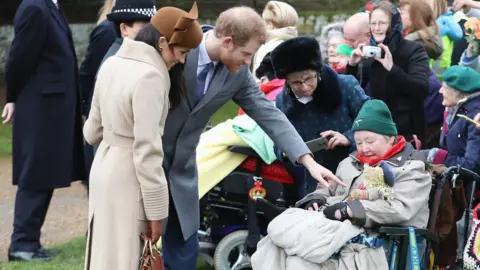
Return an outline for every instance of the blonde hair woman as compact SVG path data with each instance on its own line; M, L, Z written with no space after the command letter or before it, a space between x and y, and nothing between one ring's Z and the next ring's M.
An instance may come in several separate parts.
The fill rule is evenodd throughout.
M85 140L91 145L100 144L91 169L91 187L89 199L89 230L85 270L102 270L106 269L125 270L138 269L142 246L140 234L144 234L156 243L162 234L163 227L162 220L168 216L169 196L167 181L162 167L163 157L162 137L169 108L176 108L186 96L182 68L175 64L184 63L187 52L199 45L203 37L201 28L197 21L198 15L197 6L195 2L190 13L173 7L165 7L159 10L148 25L141 29L134 40L125 39L117 54L107 59L99 70L89 117L84 126Z
M267 41L258 50L254 56L253 61L252 73L255 74L256 69L259 67L264 57L283 41L297 36L298 34L296 27L298 19L298 15L295 9L287 3L279 1L269 1L266 5L262 14L262 16L267 28Z
M115 4L116 0L105 0L104 5L100 8L99 13L98 22L97 20L97 25L107 19L107 14L109 14Z

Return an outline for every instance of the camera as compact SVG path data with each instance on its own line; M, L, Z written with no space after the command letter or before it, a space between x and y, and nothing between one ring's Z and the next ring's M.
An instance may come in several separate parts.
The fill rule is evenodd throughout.
M384 57L384 53L381 48L373 46L364 46L362 51L365 57L370 58L382 58Z

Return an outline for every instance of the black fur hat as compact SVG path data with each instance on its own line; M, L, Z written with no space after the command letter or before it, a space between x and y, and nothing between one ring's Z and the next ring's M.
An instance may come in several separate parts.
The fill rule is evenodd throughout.
M290 73L307 70L315 70L319 72L322 70L323 64L319 44L315 38L306 36L291 38L281 43L272 51L271 56L276 78L283 79Z
M271 57L271 52L270 52L266 54L259 66L256 70L255 74L258 79L259 77L259 79L265 76L269 79L267 80L273 80L275 77Z

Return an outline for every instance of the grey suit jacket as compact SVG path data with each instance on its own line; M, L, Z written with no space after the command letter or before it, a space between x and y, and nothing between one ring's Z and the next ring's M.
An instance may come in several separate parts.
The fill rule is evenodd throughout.
M189 238L198 230L200 221L199 212L198 181L196 162L196 148L201 134L212 115L223 105L232 98L250 117L254 119L279 147L285 151L292 162L296 162L302 155L311 153L301 138L282 112L266 99L265 95L261 92L247 66L242 67L240 71L236 73L229 72L223 64L218 63L207 92L199 102L195 105L196 84L199 49L191 50L187 56L184 73L188 94L188 98L179 106L169 112L163 137L164 155L165 153L163 166L169 183L169 188L174 206L179 218L182 232L185 240ZM174 88L169 91L176 91Z

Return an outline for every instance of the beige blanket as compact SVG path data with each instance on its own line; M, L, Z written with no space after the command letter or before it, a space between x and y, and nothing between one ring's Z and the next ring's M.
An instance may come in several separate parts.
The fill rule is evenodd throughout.
M254 270L335 270L380 270L389 269L383 248L374 249L358 244L350 244L346 246L347 241L364 232L363 228L356 227L347 220L343 222L330 220L324 217L323 213L294 208L290 208L273 220L267 228L268 235L258 243L257 250L253 255L251 261ZM340 249L339 260L329 258Z

